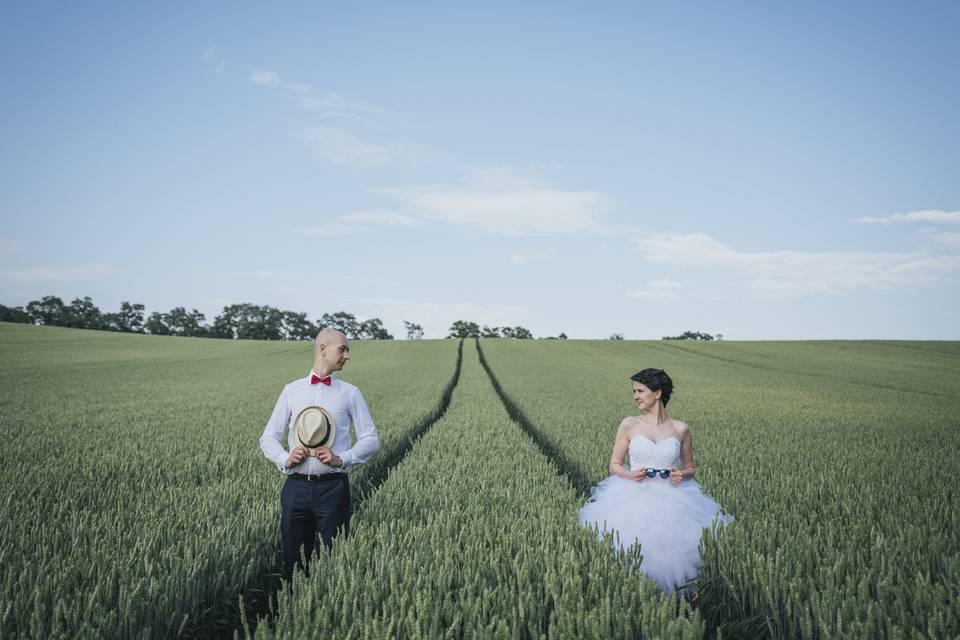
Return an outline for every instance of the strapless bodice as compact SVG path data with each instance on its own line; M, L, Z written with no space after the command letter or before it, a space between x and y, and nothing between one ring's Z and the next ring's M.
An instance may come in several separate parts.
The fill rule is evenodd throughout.
M671 436L656 443L641 435L636 435L630 441L628 448L631 470L635 470L650 467L660 469L674 467L680 455L681 443L676 437Z

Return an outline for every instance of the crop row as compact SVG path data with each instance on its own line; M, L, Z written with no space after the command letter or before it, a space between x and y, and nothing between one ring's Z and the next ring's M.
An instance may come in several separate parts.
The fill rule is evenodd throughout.
M0 637L91 637L167 638L178 634L202 636L230 629L238 623L238 596L255 597L278 569L280 474L261 454L256 443L283 383L307 373L313 357L309 345L244 344L0 324L0 346L4 355L0 370L0 426L9 443L0 450L0 485L5 490L0 512ZM384 477L387 464L438 411L444 386L449 385L455 370L456 343L424 341L416 345L357 343L344 377L359 385L368 399L381 436L381 462L359 470L354 482L362 494ZM419 375L407 375L415 365Z
M718 542L705 538L698 605L708 629L719 629L724 636L960 638L960 521L954 474L960 442L956 417L960 411L960 361L950 356L952 345L936 349L913 345L850 343L755 345L684 345L678 348L660 343L521 343L484 339L483 352L504 392L563 464L576 466L590 484L606 476L614 435L622 416L634 414L629 375L650 365L668 370L677 387L668 408L672 415L691 424L700 483L738 520Z
M334 637L347 639L405 637L428 638L610 638L623 637L702 638L703 622L685 601L665 597L636 571L637 557L620 554L578 524L577 513L584 500L508 416L480 366L475 349L465 351L461 379L447 413L422 437L384 485L364 503L351 524L351 534L337 539L332 550L315 557L308 576L297 572L291 587L280 591L276 617L265 619L248 633L257 638Z

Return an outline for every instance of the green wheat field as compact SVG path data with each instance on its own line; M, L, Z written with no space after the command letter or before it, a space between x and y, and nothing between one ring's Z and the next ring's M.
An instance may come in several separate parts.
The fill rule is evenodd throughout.
M362 388L380 433L381 452L350 475L355 508L350 532L314 560L315 571L280 584L279 492L283 477L259 451L258 439L282 385L307 373L313 360L311 344L174 338L0 323L0 399L2 514L0 525L0 637L5 638L602 638L960 638L960 481L960 343L899 341L737 342L494 340L355 341L342 377ZM629 375L650 366L667 369L677 385L668 409L692 428L698 480L737 520L715 540L705 534L696 599L666 598L635 569L641 549L621 554L578 525L577 515L593 484L605 477L614 435L621 417L634 413Z

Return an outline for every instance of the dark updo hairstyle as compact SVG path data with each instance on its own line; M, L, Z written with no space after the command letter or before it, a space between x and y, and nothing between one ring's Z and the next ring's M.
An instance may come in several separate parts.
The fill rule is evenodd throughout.
M652 391L662 390L661 400L664 406L667 405L673 390L673 382L667 373L663 369L650 368L642 370L631 376L631 380L638 382L644 385Z

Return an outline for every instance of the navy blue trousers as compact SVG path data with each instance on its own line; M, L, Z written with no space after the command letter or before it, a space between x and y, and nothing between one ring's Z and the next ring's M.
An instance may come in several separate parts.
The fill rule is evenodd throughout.
M302 557L309 561L314 551L314 544L318 533L326 549L331 549L333 538L349 525L350 509L350 491L347 475L319 482L309 482L304 479L288 478L281 491L281 528L284 563L284 579L290 580L295 567L303 567Z

